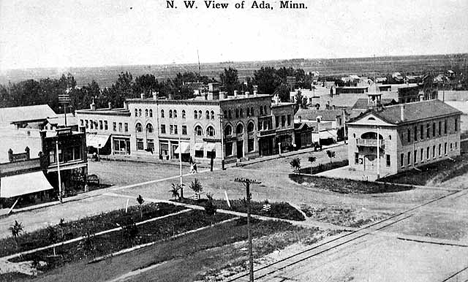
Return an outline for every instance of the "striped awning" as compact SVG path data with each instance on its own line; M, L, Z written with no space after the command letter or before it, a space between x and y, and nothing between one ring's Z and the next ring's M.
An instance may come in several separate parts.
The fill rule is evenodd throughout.
M207 143L206 147L206 151L208 152L213 151L215 151L216 147L216 144L214 143Z
M87 134L86 137L86 142L88 147L100 148L104 147L108 140L110 136L111 135L92 134Z
M190 145L189 143L185 143L183 141L179 147L178 146L174 153L179 154L181 150L182 155L183 154L191 153L190 152Z
M204 143L195 143L195 146L194 147L196 151L202 151L204 148Z

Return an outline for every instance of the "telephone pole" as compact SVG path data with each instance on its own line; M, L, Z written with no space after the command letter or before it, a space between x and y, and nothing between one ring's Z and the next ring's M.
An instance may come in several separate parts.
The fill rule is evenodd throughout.
M248 239L249 261L249 277L250 277L249 281L252 282L254 281L253 264L253 257L252 236L252 232L250 224L251 218L251 207L250 203L251 197L250 188L250 184L262 184L259 181L250 179L241 178L237 178L233 181L242 183L246 186L247 202L247 219Z

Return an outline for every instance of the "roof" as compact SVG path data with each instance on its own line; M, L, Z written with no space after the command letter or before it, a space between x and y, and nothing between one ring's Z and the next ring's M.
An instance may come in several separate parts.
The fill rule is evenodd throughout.
M403 104L399 104L385 107L380 111L373 110L362 116L363 117L368 115L372 113L373 114L392 124L409 123L417 121L452 115L457 115L462 114L462 112L447 104L439 100L435 99L436 100L429 100ZM403 106L404 120L401 120L401 114L402 108Z
M352 109L367 109L369 108L368 103L368 99L364 98L359 98L353 106ZM384 98L386 99L381 99L381 104L384 105L389 105L397 102L393 99L389 98Z
M57 116L55 112L51 109L49 105L43 104L44 105L22 106L18 107L0 108L0 123L9 123L23 121L34 121L41 120Z
M297 113L296 112L295 117L299 117L300 116L302 120L312 120L316 121L317 117L321 116L323 121L336 121L337 116L341 116L342 114L342 110L318 110L318 111L314 109L299 109Z

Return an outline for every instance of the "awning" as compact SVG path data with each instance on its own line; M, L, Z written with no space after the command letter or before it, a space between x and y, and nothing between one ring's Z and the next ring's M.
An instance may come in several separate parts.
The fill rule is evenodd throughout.
M204 147L204 144L202 143L195 143L195 150L198 151L202 151Z
M23 195L43 191L48 190L53 188L46 178L42 171L37 171L39 172L35 172L5 177L0 178L0 198L9 198Z
M208 152L211 151L215 151L216 145L215 143L207 143L206 147L206 151Z
M180 147L182 151L182 154L185 154L190 153L190 144L188 143L181 142L181 146L177 147L177 148L174 153L177 154L181 153L180 152Z
M109 140L109 135L91 134L87 134L86 137L87 147L91 146L96 148L100 148L104 147L107 142L108 138Z

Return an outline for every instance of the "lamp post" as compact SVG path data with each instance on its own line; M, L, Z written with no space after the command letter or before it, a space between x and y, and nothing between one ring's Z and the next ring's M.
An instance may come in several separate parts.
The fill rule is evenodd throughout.
M60 165L59 154L58 137L57 135L56 146L56 157L57 167L58 181L59 199L60 203L63 203L62 196L62 187L61 180Z
M251 223L250 225L251 217L251 207L250 203L251 197L250 188L250 184L262 184L259 181L250 179L241 178L237 178L233 181L242 183L246 186L247 202L247 220L248 238L249 260L249 281L252 282L254 281L253 264L253 255L252 236Z

